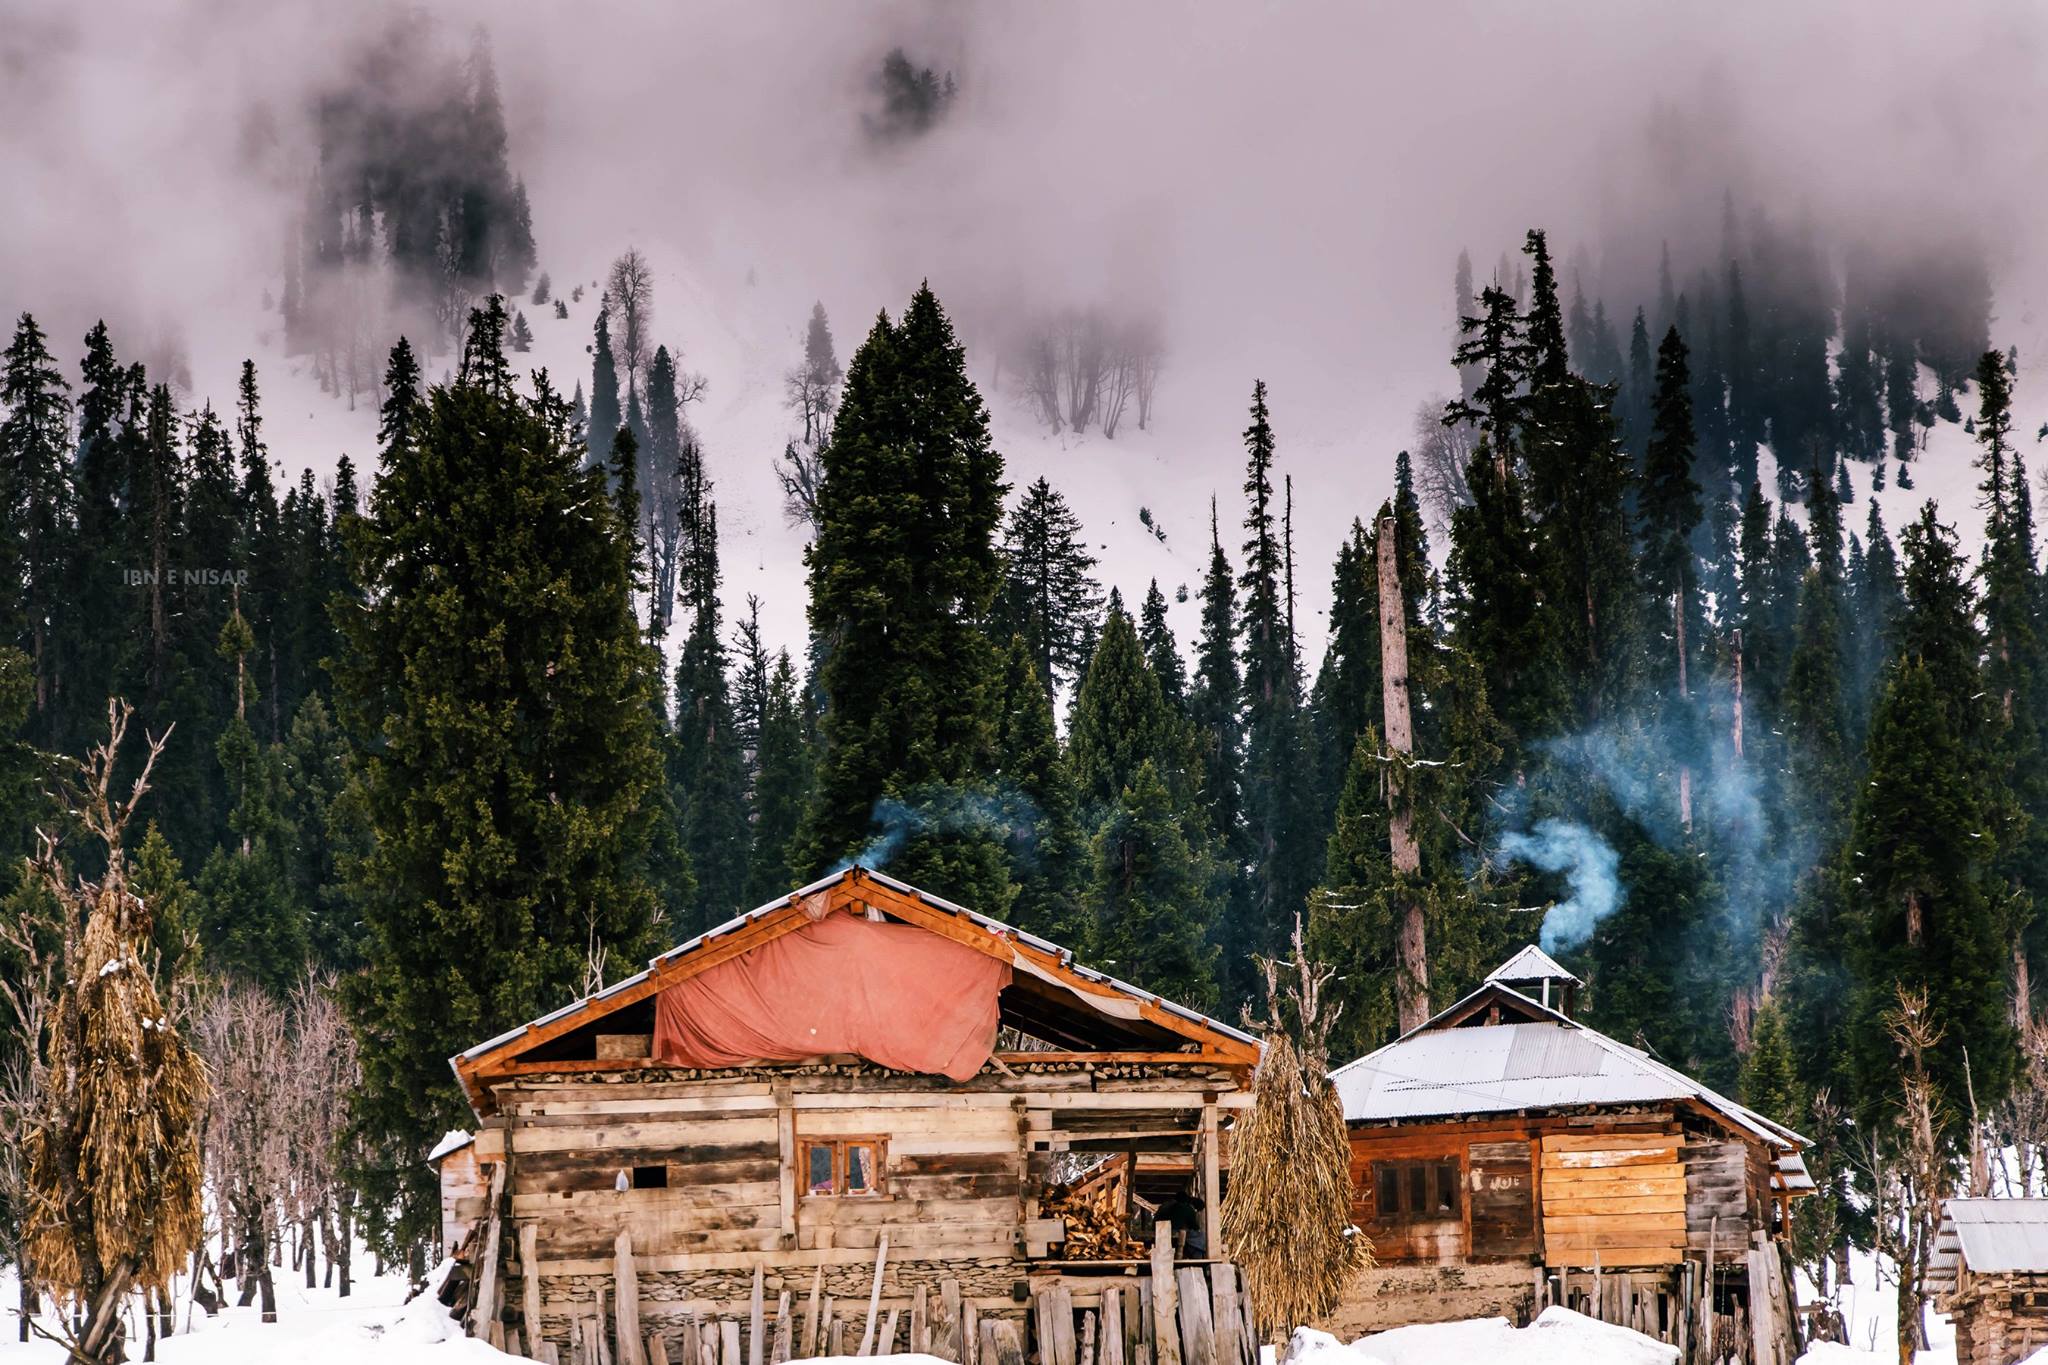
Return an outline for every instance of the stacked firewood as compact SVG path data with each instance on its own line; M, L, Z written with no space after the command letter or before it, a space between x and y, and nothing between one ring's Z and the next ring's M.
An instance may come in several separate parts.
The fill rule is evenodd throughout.
M1042 1215L1062 1218L1067 1232L1060 1253L1064 1260L1114 1260L1143 1259L1148 1249L1129 1235L1128 1183L1123 1158L1119 1158L1070 1182L1046 1184L1038 1201Z

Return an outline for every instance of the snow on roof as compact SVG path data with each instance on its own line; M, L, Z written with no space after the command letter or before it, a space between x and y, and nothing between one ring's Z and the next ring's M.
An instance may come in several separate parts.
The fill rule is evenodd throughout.
M471 1133L461 1130L449 1130L426 1157L427 1164L432 1165L451 1153L473 1142L474 1138Z
M1537 946L1532 944L1524 946L1485 978L1487 982L1513 983L1551 979L1581 984L1579 979Z
M1697 1100L1776 1149L1804 1147L1804 1138L1646 1055L1494 982L1401 1038L1330 1073L1348 1122L1367 1122L1679 1100ZM1446 1027L1439 1023L1484 991L1498 991L1535 1017L1500 1024Z
M1960 1265L1966 1265L1975 1274L2048 1273L2048 1198L1954 1198L1947 1201L1927 1274L1932 1287L1954 1289Z

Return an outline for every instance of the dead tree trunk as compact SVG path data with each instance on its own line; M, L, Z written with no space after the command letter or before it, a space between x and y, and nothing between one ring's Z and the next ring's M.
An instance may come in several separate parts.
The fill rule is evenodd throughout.
M1677 689L1682 709L1689 705L1689 698L1687 646L1686 595L1681 581L1680 591L1674 595L1674 616L1677 653ZM1689 832L1693 825L1693 775L1689 758L1680 764L1678 800L1681 824Z
M1383 704L1387 744L1393 755L1388 792L1390 806L1389 833L1392 868L1397 878L1412 879L1419 871L1419 850L1415 836L1411 770L1407 762L1413 752L1404 603L1398 569L1397 525L1392 516L1381 519L1378 529L1378 575ZM1397 941L1397 1006L1399 1026L1404 1033L1422 1024L1429 1016L1429 988L1423 908L1411 889L1401 910Z

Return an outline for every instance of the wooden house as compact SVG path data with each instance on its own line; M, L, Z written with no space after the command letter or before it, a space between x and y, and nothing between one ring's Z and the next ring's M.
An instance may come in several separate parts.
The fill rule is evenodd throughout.
M2048 1345L2048 1198L1957 1198L1946 1201L1926 1280L1937 1307L1953 1317L1957 1365L2012 1365Z
M451 1059L479 1122L474 1147L490 1187L469 1247L472 1329L549 1359L671 1360L736 1365L894 1345L997 1365L1038 1335L1047 1365L1070 1365L1081 1334L1101 1333L1098 1361L1132 1365L1157 1326L1199 1295L1208 1358L1230 1365L1251 1359L1235 1272L1225 1263L1178 1263L1146 1212L1177 1200L1181 1244L1219 1248L1225 1131L1249 1101L1258 1042L1240 1031L1078 963L1067 950L881 874L856 868L824 879L660 955L644 971Z
M1797 1357L1796 1315L1782 1246L1790 1200L1813 1190L1800 1156L1805 1139L1646 1054L1575 1021L1568 1012L1580 982L1533 945L1515 954L1470 995L1388 1045L1331 1073L1350 1129L1355 1220L1371 1237L1378 1265L1353 1288L1335 1326L1346 1332L1493 1313L1526 1319L1554 1301L1649 1332L1684 1348L1688 1360L1732 1356L1765 1365Z

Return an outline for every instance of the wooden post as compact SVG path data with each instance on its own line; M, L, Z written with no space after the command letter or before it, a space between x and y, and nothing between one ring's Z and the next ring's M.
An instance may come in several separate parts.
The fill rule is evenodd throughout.
M1593 1256L1593 1265L1592 1272L1593 1278L1592 1311L1590 1315L1603 1321L1607 1321L1600 1252L1596 1249Z
M1233 1263L1222 1261L1210 1266L1210 1274L1214 1303L1213 1323L1216 1336L1216 1354L1220 1365L1238 1365L1242 1352L1238 1298L1239 1291L1237 1269Z
M961 1288L956 1278L940 1282L940 1319L934 1332L933 1353L943 1359L957 1362L965 1360L961 1326Z
M764 1271L762 1265L756 1264L750 1297L749 1317L748 1365L765 1365L764 1314Z
M821 1262L816 1268L808 1302L808 1306L801 1343L800 1355L808 1359L817 1355L820 1336L820 1307L823 1266Z
M879 1240L871 1293L861 1345L858 1354L864 1356L871 1354L874 1343L884 1270L888 1247L888 1234L884 1231Z
M1071 1291L1062 1285L1055 1285L1045 1297L1050 1300L1051 1344L1041 1342L1041 1357L1045 1365L1076 1365L1076 1348Z
M1121 1289L1112 1285L1105 1288L1102 1294L1100 1344L1098 1358L1101 1365L1126 1365Z
M663 1337L658 1332L650 1335L646 1340L645 1355L648 1365L670 1365Z
M786 1249L795 1245L796 1225L796 1188L802 1174L795 1169L797 1160L791 1088L787 1082L777 1082L773 1091L777 1107L778 1132L781 1174L779 1178L780 1226Z
M1201 1118L1202 1164L1204 1211L1204 1230L1206 1253L1211 1258L1222 1258L1220 1163L1218 1109L1215 1093L1205 1093Z
M792 1298L789 1290L785 1289L779 1293L776 1323L771 1354L772 1365L782 1365L790 1359L792 1346Z
M960 1365L976 1365L980 1357L980 1328L978 1311L971 1300L964 1304L963 1308Z
M534 1359L539 1359L538 1351L542 1341L541 1326L541 1299L537 1252L537 1225L528 1222L519 1228L519 1246L523 1283L523 1312L526 1340Z
M1419 870L1419 849L1413 827L1412 775L1404 764L1413 752L1404 602L1399 574L1396 518L1388 516L1379 521L1377 551L1383 704L1386 744L1395 756L1388 786L1390 861L1397 876L1414 876ZM1402 907L1397 937L1397 1023L1403 1034L1421 1025L1430 1017L1429 990L1423 908L1417 900Z
M721 1319L719 1323L720 1343L720 1354L722 1365L740 1365L741 1357L741 1326L738 1318L732 1319Z
M1715 1326L1714 1260L1718 1226L1718 1214L1710 1218L1710 1229L1705 1263L1706 1271L1702 1295L1701 1326L1700 1336L1701 1346L1701 1359L1708 1361L1714 1360Z
M1151 1258L1152 1297L1154 1337L1152 1358L1156 1365L1182 1365L1177 1318L1177 1294L1170 1224L1161 1222L1155 1229L1155 1241Z
M488 1220L477 1296L474 1301L468 1336L486 1337L490 1323L497 1319L499 1287L499 1264L502 1229L500 1211L506 1180L506 1161L500 1160L494 1167L484 1216Z
M619 1365L645 1365L639 1315L639 1297L630 1231L620 1231L615 1239L615 1318L617 1337L617 1358Z
M1211 1312L1211 1297L1202 1266L1184 1266L1177 1271L1177 1286L1182 1355L1186 1365L1217 1365L1216 1341Z
M931 1346L929 1327L928 1289L926 1284L920 1282L914 1286L909 1321L909 1348L912 1353L930 1354Z

